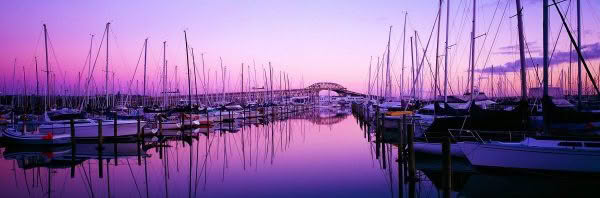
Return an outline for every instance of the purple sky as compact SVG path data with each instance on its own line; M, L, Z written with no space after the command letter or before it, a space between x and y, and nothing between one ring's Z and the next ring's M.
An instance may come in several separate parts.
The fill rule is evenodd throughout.
M293 87L307 86L313 83L323 81L335 82L356 91L366 92L369 64L369 58L373 56L373 66L385 50L389 25L393 26L391 52L394 92L398 93L402 53L402 30L404 11L408 11L406 55L405 61L407 88L410 69L410 47L409 36L413 36L415 30L419 32L420 48L426 43L436 15L438 2L434 0L418 1L399 0L395 1L340 1L180 1L176 3L124 1L94 2L70 1L13 1L4 3L0 11L0 24L4 30L0 32L0 64L2 68L2 91L10 92L15 87L23 87L23 66L25 69L29 92L35 88L35 71L34 56L38 56L40 71L44 68L42 24L47 24L53 49L50 53L50 69L57 77L57 86L63 86L62 78L73 89L77 83L77 72L88 72L83 70L89 47L90 34L94 34L94 59L106 22L111 22L109 70L115 72L116 89L127 92L126 86L135 90L135 80L139 80L141 91L142 69L141 61L134 76L135 67L145 38L149 38L148 67L149 89L157 90L162 60L162 42L167 41L167 58L169 62L169 78L173 79L176 64L181 90L185 92L185 47L183 30L187 30L189 45L194 48L197 67L201 68L200 54L204 53L207 72L210 68L211 90L220 90L221 84L215 85L215 80L220 81L219 57L222 57L230 76L227 80L229 89L239 89L240 64L256 64L258 87L263 85L262 69L270 61L274 67L277 87L279 70L288 73ZM477 35L488 33L477 40L477 69L484 71L493 64L509 66L518 58L518 48L509 47L517 44L516 21L514 1L478 0ZM452 0L451 4L450 29L450 44L457 44L449 51L450 83L454 93L463 92L467 77L468 57L471 10L471 0ZM541 1L528 0L523 2L524 10L525 32L533 58L541 56ZM583 43L589 45L596 44L599 33L596 29L600 24L600 18L597 13L600 3L590 0L582 0L583 16ZM559 56L553 70L553 84L557 85L561 68L567 73L568 56L565 63L564 55L568 53L567 36L563 29L554 55ZM103 46L93 74L99 91L103 90L104 82L105 50ZM553 47L560 30L560 20L553 6L551 12L551 47ZM433 67L435 63L435 33L427 55ZM424 68L425 82L424 89L430 90L431 73L427 63ZM444 7L439 54L443 54L445 15ZM575 28L574 0L568 17ZM504 81L517 82L516 74L508 73ZM477 83L482 89L488 90L489 78ZM598 62L591 59L589 64L596 75ZM17 66L15 79L13 82L13 65L16 57ZM40 72L41 86L45 86L45 76ZM561 3L563 11L567 9L569 0ZM252 66L250 77L254 80L254 70ZM532 79L535 74L532 69L528 74ZM513 88L507 88L508 93L513 94ZM529 86L534 86L536 81L531 80ZM590 58L596 58L599 54L591 54ZM513 84L514 90L518 90L518 84Z

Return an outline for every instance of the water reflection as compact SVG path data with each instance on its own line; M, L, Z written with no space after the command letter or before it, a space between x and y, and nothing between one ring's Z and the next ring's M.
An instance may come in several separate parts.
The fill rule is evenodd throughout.
M4 145L0 161L0 184L4 197L440 197L444 196L441 157L417 154L415 159L416 175L410 179L405 148L397 146L402 142L398 130L378 131L354 118L347 109L320 109L261 124L257 121L241 121L239 131L206 130L195 133L182 133L166 137L146 137L143 141L109 142L99 145L95 142L85 142L57 147L41 147ZM588 195L596 190L597 181L584 179L515 173L482 172L473 168L464 160L452 158L452 197L527 196Z

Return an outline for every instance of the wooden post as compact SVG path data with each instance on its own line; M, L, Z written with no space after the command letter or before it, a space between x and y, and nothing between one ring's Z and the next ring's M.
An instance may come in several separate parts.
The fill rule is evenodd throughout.
M141 138L139 138L143 141L145 137L145 131L143 127L141 127L141 131L140 135L141 133Z
M74 119L71 118L70 121L70 126L71 144L71 164L70 177L73 178L75 177L75 161L76 147L75 136Z
M408 130L407 131L408 148L409 160L408 164L409 168L409 178L413 180L416 178L415 162L414 143L413 145L414 137L414 127L412 123L407 125Z
M75 133L74 120L72 117L70 120L70 132L71 142L74 142L75 137Z
M398 156L398 160L400 160L402 159L402 155L400 155L404 153L403 135L403 125L402 120L398 120L397 125L398 123L398 130L399 136L397 141L398 147L398 151L399 155Z
M136 127L137 131L136 130L138 141L141 137L141 120L139 116L137 118L137 123Z
M451 166L451 157L450 138L446 136L442 142L442 150L443 156L442 154L443 160L443 168L442 173L444 174L442 178L443 179L442 183L443 185L444 197L450 197L451 193L450 191L451 189L451 177L452 173Z
M118 164L118 158L117 160L118 154L117 156L118 148L118 143L116 142L114 142L113 145L114 156L115 166L119 165Z
M97 148L98 156L98 164L99 178L103 178L103 162L102 157L103 151L102 153L103 147L103 142L102 125L103 120L98 120L98 144Z
M97 121L98 123L98 139L99 149L103 148L102 147L103 141L103 133L102 135L103 131L102 132L103 124L103 120L99 120Z
M157 120L159 121L159 135L162 136L163 136L163 132L162 119Z
M184 113L181 113L180 115L180 119L182 126L180 130L183 132L185 128L185 124Z
M118 127L117 122L117 116L115 111L115 115L113 121L113 126L114 132L113 137L115 137L116 139L117 135L117 125Z
M103 164L102 155L102 151L99 150L98 159L98 168L99 178L103 178Z
M375 112L375 120L376 130L380 129L379 128L379 108L377 108Z
M139 138L137 142L136 140L137 157L138 166L141 166L141 145L140 140Z
M379 159L380 153L380 149L381 145L380 144L381 140L380 135L381 137L381 130L378 117L379 117L377 113L376 115L375 124L375 132L376 152L376 159Z
M382 168L385 170L387 166L386 151L386 146L384 141L383 140L383 134L380 134L381 138L380 142L381 146L382 150L381 148L382 154Z

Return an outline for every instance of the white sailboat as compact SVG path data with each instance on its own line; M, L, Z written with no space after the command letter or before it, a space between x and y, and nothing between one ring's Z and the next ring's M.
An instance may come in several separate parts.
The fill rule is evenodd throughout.
M600 172L600 155L600 141L587 139L588 138L567 139L556 137L548 138L527 138L520 143L488 142L458 142L465 155L474 166L519 169L529 169L547 171L596 173ZM543 73L543 101L547 104L552 101L549 95L548 78L548 69L549 65L548 48L548 14L549 0L543 0L544 9L543 16L543 39L544 64ZM558 13L566 28L572 43L581 59L582 58L580 49L570 32L562 14L553 0L553 6L557 9ZM544 105L544 131L547 135L551 124L548 119L548 106ZM520 8L520 1L517 0L518 17L521 17Z
M600 166L596 166L600 163L600 141L564 140L551 139L549 140L544 140L533 138L527 138L519 143L489 142L484 143L478 142L457 142L464 154L468 159L472 165L477 166L503 168L524 169L553 171L580 172L600 172Z

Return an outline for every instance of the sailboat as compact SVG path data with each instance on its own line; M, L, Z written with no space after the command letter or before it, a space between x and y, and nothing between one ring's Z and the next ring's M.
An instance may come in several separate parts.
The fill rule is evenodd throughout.
M25 127L20 130L16 127L4 129L2 132L3 137L7 139L9 142L19 144L27 144L46 145L63 144L70 143L71 139L69 133L66 133L58 135L52 131L46 131L38 133L27 132ZM45 112L45 119L51 122L54 122L54 120L50 120L49 115L58 119L73 119L79 117L81 114L81 112L75 111L52 111L48 112ZM47 28L45 23L43 25L45 44L46 59L47 87L49 86L49 72L47 38L48 40L47 32ZM48 107L49 88L47 88L45 109L45 111Z
M594 165L600 164L600 140L587 137L574 137L566 138L554 136L527 138L518 143L508 143L492 141L462 142L458 143L465 155L472 165L482 167L521 169L548 171L571 172L600 173L600 167ZM543 42L543 51L544 55L543 64L543 112L543 131L545 135L551 135L551 121L554 121L551 97L549 96L548 81L548 69L549 65L548 48L548 8L549 0L544 0L543 3ZM553 0L554 5L566 29L572 44L577 51L579 58L583 60L579 46L575 41L570 32L563 16L555 1ZM517 9L521 6L518 4ZM586 65L585 61L582 62Z
M481 137L492 139L500 139L506 138L512 141L514 134L523 134L527 127L528 113L527 93L523 92L521 98L521 102L515 107L510 110L506 110L486 109L485 107L494 103L483 99L486 99L480 93L474 85L475 57L475 23L476 1L473 1L473 22L471 35L470 74L470 93L464 96L469 96L468 103L448 103L448 97L444 95L444 107L441 107L437 101L430 106L426 106L428 109L420 109L421 113L427 110L426 121L433 121L427 129L422 138L427 141L415 143L415 151L436 154L442 154L441 143L434 141L440 138L450 137L453 142L471 141L474 139L481 139ZM464 157L464 155L459 147L455 144L451 144L451 155ZM523 47L522 36L522 28L520 24L519 28L520 46ZM521 83L523 87L526 87L524 75L522 75ZM525 60L523 54L523 49L521 48L521 55L522 62ZM525 73L524 62L520 72ZM519 15L519 23L521 19Z

